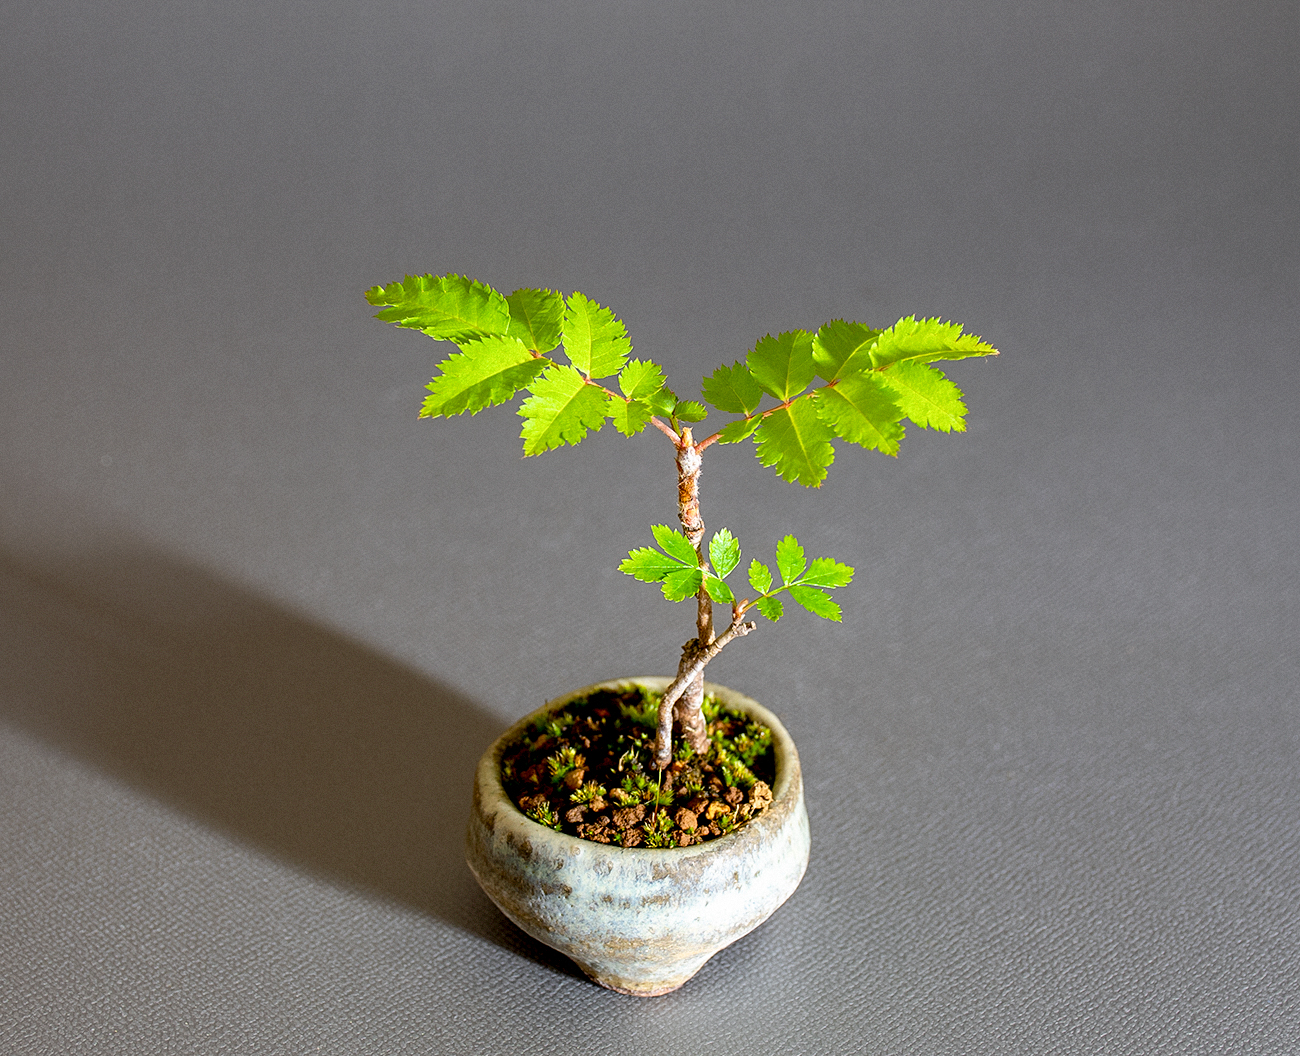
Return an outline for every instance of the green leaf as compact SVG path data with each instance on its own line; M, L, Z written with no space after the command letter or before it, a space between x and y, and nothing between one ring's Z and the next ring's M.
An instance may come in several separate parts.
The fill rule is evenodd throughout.
M851 582L855 572L854 567L826 558L815 558L811 563L806 573L800 579L800 583L810 586L832 588L846 586Z
M838 622L842 620L841 610L838 604L822 591L814 587L801 585L789 587L789 592L794 600L807 610L815 615Z
M721 366L710 376L703 379L702 392L703 398L719 410L730 413L750 415L758 408L762 398L763 390L745 365L735 361L732 367Z
M797 581L806 568L805 550L794 536L787 534L776 546L776 562L784 584L790 584Z
M819 376L830 382L842 377L872 369L874 365L871 356L871 350L875 345L880 331L869 328L860 323L835 320L821 326L814 338L812 354Z
M770 569L764 564L756 559L752 559L748 574L748 578L752 588L761 594L765 594L772 588L772 575Z
M648 360L630 360L619 375L619 386L623 394L630 399L646 400L658 393L665 385L665 374L660 366Z
M899 421L902 413L893 392L876 372L843 377L835 386L822 388L814 393L818 415L837 436L870 449L877 449L889 455L896 455L905 430Z
M761 597L755 601L755 606L762 615L773 622L777 621L783 613L783 607L781 602L778 598L772 597Z
M667 574L663 580L662 589L664 596L671 601L680 601L698 594L701 588L703 579L703 571L698 568L679 568Z
M408 276L402 281L367 291L367 300L374 306L386 306L375 317L403 328L418 329L436 339L459 343L488 335L506 335L511 315L506 298L491 287L457 274Z
M698 422L707 417L708 411L702 404L696 401L680 401L673 410L672 415L682 421L691 422Z
M803 391L811 382L817 373L812 354L812 335L802 329L782 333L774 338L770 334L759 340L747 357L747 366L754 379L763 390L783 401L789 400Z
M713 534L709 544L710 561L717 575L724 578L732 572L739 561L741 553L739 542L728 529L724 528Z
M736 599L729 586L718 576L705 575L703 581L703 585L711 600L720 604L733 604Z
M745 439L753 433L761 426L763 420L759 415L751 418L740 419L729 424L718 433L718 443L735 443Z
M928 427L947 432L965 430L964 416L966 412L960 389L937 368L917 363L899 363L876 374L894 394L903 415L921 427Z
M665 387L660 389L652 395L646 398L647 403L655 414L666 416L671 416L678 402L675 394L669 389Z
M660 524L652 527L652 532L658 545L669 555L684 564L694 567L699 566L699 556L694 548L684 535L668 526Z
M475 414L486 407L512 399L518 389L525 386L547 366L547 360L536 358L515 338L494 336L464 343L462 352L452 354L439 365L439 372L426 387L431 394L425 399L420 413L421 417L450 416L466 412Z
M520 288L507 296L510 317L508 334L524 342L527 347L541 353L546 353L556 348L561 340L564 311L564 299L558 292L545 289Z
M597 386L588 384L576 370L552 362L531 388L532 396L524 401L517 413L525 419L521 433L525 455L534 455L567 444L577 444L592 430L600 430L606 416L607 394Z
M564 317L563 340L566 355L577 370L592 378L603 378L620 372L632 349L625 327L610 310L589 299L576 290L568 299Z
M627 436L636 435L648 425L651 418L651 410L647 404L639 400L624 400L616 394L609 393L607 403L607 413L618 431Z
M632 576L643 582L659 582L668 574L683 567L681 563L651 547L644 547L631 550L628 556L619 566L619 571Z
M899 363L922 363L937 360L956 360L975 356L996 355L998 350L975 335L963 333L961 324L942 322L936 318L918 320L910 316L899 320L895 325L881 333L871 354L874 366L880 368Z
M819 486L834 458L831 429L820 418L810 396L804 397L767 415L756 433L757 457L763 465L773 467L781 478L807 486Z

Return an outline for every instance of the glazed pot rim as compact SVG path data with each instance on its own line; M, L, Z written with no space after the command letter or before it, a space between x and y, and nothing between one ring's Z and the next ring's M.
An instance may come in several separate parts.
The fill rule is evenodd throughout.
M673 680L662 676L632 676L612 679L585 686L555 698L519 719L496 739L480 761L476 784L480 795L495 806L506 810L526 827L533 826L548 846L575 854L599 848L600 854L611 854L628 861L638 858L662 863L667 855L677 859L716 854L742 842L757 841L781 828L787 816L802 803L801 769L795 744L780 720L769 710L750 697L721 685L705 681L704 690L727 706L748 714L772 729L776 769L772 803L765 812L732 832L688 847L632 848L596 843L546 827L524 814L507 794L500 778L500 762L505 752L540 715L552 713L595 691L637 685L662 692Z

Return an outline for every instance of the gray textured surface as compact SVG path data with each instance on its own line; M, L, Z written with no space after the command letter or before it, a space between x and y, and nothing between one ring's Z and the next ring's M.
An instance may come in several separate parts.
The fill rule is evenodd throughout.
M0 1053L1288 1053L1300 1048L1299 433L1296 411L1300 17L1294 4L869 3L800 9L742 4L91 4L0 7L0 978ZM601 436L578 449L521 461L509 411L454 423L418 423L413 413L435 358L427 342L368 321L362 288L418 270L464 270L497 284L579 288L620 312L640 353L665 363L681 388L770 329L923 312L959 318L1005 350L999 361L954 366L973 413L965 437L910 436L898 461L846 451L818 494L792 488L734 449L706 462L705 517L760 552L785 530L860 568L841 629L793 618L727 650L708 673L781 713L803 756L815 849L806 882L784 909L668 999L643 1003L598 990L496 915L459 860L472 763L496 733L543 698L596 679L672 667L685 616L613 570L622 551L672 514L668 455L654 439Z

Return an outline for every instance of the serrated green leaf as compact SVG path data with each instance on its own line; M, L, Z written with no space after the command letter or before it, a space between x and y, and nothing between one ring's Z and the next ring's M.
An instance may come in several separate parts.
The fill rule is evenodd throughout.
M619 571L632 576L643 582L660 582L668 573L682 568L681 563L651 547L644 547L631 550L628 556L619 566Z
M652 525L652 532L658 545L670 556L686 565L697 567L699 563L699 556L692 545L683 534L666 525Z
M756 431L762 423L762 417L756 416L752 418L742 419L732 422L719 431L718 438L718 443L735 443L745 439Z
M776 338L768 335L758 341L747 357L746 364L754 379L763 390L782 401L789 400L801 393L817 375L812 353L812 335L802 329L780 333Z
M647 404L638 400L624 400L616 394L608 394L607 413L618 431L627 436L636 435L648 425L651 418L651 411Z
M919 320L910 316L899 320L895 325L881 333L871 354L874 366L880 368L899 363L923 363L938 360L954 360L977 356L996 355L998 350L975 335L962 333L963 325L932 318Z
M651 407L653 413L670 417L678 401L676 395L669 389L665 387L646 398L645 402Z
M810 586L797 585L789 587L789 592L794 600L804 608L815 615L838 622L842 621L842 614L839 605L821 590Z
M404 280L366 291L367 300L374 306L386 306L375 317L403 328L419 329L433 338L458 343L489 335L504 335L508 332L510 313L506 298L491 287L457 274L408 276Z
M812 352L818 375L830 382L842 377L872 369L871 350L875 345L881 331L869 328L860 323L834 320L820 327L814 338Z
M806 573L801 577L799 582L808 586L832 588L846 586L852 581L855 571L854 567L826 558L814 558Z
M670 601L680 601L699 594L704 576L700 568L685 568L679 567L665 576L662 586L663 595Z
M703 585L711 600L720 604L732 604L736 600L729 586L718 576L705 575L703 581Z
M693 423L698 422L707 417L708 411L699 401L679 401L671 414L680 420Z
M577 444L591 431L600 429L606 417L607 394L597 386L591 385L573 368L551 363L531 388L532 395L521 405L518 414L525 419L521 433L525 455L535 455L566 444Z
M524 387L546 367L547 360L536 358L515 338L494 336L464 343L461 352L452 354L439 365L440 373L426 386L430 394L425 400L420 413L421 417L450 416L466 412L475 414L486 407L502 403L512 398L520 387Z
M664 387L665 375L662 367L648 360L630 360L619 374L619 386L623 394L630 399L647 400L656 394Z
M527 347L540 353L545 353L557 348L561 339L565 305L562 295L555 291L544 289L521 288L506 296L510 317L508 333L524 342Z
M781 478L808 486L819 486L834 458L831 429L820 418L810 396L796 400L787 406L776 409L765 417L756 434L756 456L763 465L773 467Z
M711 375L703 379L702 392L703 398L719 410L730 413L750 415L760 406L763 390L745 365L736 361L731 367L721 366Z
M765 594L772 588L772 577L771 570L764 564L756 559L752 559L748 572L748 578L752 588L761 594Z
M776 561L778 569L782 577L783 583L790 584L797 581L806 568L806 561L804 548L793 535L787 534L776 546Z
M773 622L777 621L783 613L783 607L781 602L778 598L772 597L763 597L756 600L755 606L762 615Z
M822 388L814 392L817 414L835 435L869 449L877 449L889 455L896 455L905 429L900 423L902 412L893 393L876 372L843 377L835 386Z
M739 542L728 529L724 528L714 533L709 544L709 551L710 561L717 575L724 578L732 572L739 561L741 553Z
M948 432L965 430L964 416L966 412L960 389L936 367L906 362L896 364L876 374L894 394L903 415L918 425Z
M591 300L576 290L568 299L564 315L563 336L564 350L573 366L582 373L594 379L604 378L617 373L622 369L632 349L625 327L612 311Z

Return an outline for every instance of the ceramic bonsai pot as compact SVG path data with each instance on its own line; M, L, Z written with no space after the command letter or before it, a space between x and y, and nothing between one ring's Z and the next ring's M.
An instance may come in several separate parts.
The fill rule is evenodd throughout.
M733 833L687 848L625 848L591 842L553 830L526 817L505 794L500 778L501 756L532 722L598 689L639 685L662 692L669 678L633 678L595 684L555 700L520 720L491 746L478 763L467 840L467 862L484 891L509 919L537 940L567 955L601 986L636 996L658 996L675 990L692 977L711 956L760 925L794 892L803 876L809 856L809 833L798 754L787 732L773 714L748 697L707 682L706 693L770 727L774 738L776 774L771 807Z

